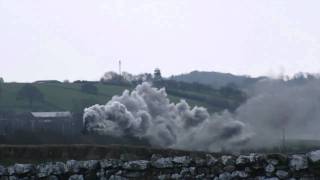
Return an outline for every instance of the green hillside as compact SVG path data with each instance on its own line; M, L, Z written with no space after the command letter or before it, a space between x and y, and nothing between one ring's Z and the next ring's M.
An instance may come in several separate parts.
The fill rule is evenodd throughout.
M134 87L127 86L113 85L98 83L94 85L98 87L98 92L96 95L85 93L81 91L81 83L50 83L32 84L35 86L41 91L44 96L44 102L35 102L32 108L31 108L28 102L23 100L18 100L17 97L18 91L26 84L20 83L4 83L2 87L2 95L0 99L0 110L20 112L39 111L61 111L65 110L72 111L81 111L85 107L95 104L104 104L115 95L121 95L125 89L131 89ZM234 108L239 103L237 99L229 97L225 97L216 90L210 90L198 92L197 91L185 90L177 88L167 88L168 90L169 97L172 101L177 102L181 99L184 99L193 106L197 105L207 107L212 112L220 111L227 108L230 109Z

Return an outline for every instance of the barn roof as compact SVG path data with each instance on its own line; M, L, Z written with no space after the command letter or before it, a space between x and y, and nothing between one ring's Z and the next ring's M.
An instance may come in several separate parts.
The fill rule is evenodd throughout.
M63 112L31 112L32 116L38 118L64 118L73 116L71 114L71 112L67 111Z

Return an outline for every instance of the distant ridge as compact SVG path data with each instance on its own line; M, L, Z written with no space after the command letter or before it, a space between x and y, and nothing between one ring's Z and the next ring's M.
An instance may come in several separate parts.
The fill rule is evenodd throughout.
M265 78L266 77L261 77L253 78L248 76L242 75L241 76L228 73L214 72L215 71L210 72L206 71L192 71L192 72L185 74L178 75L172 76L172 79L185 82L194 83L194 82L212 86L212 87L217 88L219 88L223 86L230 85L230 84L235 85L241 88L249 86L255 83L260 80Z

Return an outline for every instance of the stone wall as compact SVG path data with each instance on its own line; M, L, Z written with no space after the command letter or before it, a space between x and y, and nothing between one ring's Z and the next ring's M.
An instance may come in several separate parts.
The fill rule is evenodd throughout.
M103 180L110 179L116 180L127 179L215 179L219 180L238 179L270 179L274 180L281 179L320 179L320 150L304 154L289 155L277 154L261 154L239 155L229 155L215 156L211 154L207 154L203 156L184 156L164 157L155 154L147 160L125 160L125 158L117 159L92 160L84 161L71 160L64 162L52 162L37 164L16 164L8 167L0 166L0 175L2 180L11 179L9 180L20 179L47 179L51 180L62 179L78 180L87 179L99 179Z

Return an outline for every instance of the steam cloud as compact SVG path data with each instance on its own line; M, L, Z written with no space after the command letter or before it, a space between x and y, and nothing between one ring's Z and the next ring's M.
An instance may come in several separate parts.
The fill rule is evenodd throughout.
M291 84L284 81L276 80L268 80L257 83L251 90L249 99L232 114L227 111L210 115L204 107L195 107L191 109L189 105L183 100L176 104L170 102L164 89L157 90L146 83L137 86L131 93L127 90L120 96L115 96L105 105L95 105L86 109L84 115L84 124L86 129L91 132L121 137L126 136L147 139L152 146L179 148L193 150L199 150L218 151L222 149L236 150L237 149L250 147L261 147L278 145L284 131L287 139L320 139L319 129L320 125L320 84L319 80L314 80L301 84Z
M147 83L143 83L135 88L131 93L127 90L120 96L115 96L105 105L95 105L85 109L84 118L84 124L87 131L102 134L121 137L126 136L147 139L152 146L169 147L197 150L204 150L217 151L223 148L230 148L235 147L246 142L249 136L244 132L245 126L242 122L233 119L232 115L228 112L224 112L220 114L210 115L204 107L195 107L191 109L189 105L183 100L176 104L170 102L167 96L165 89L157 89L152 87Z

